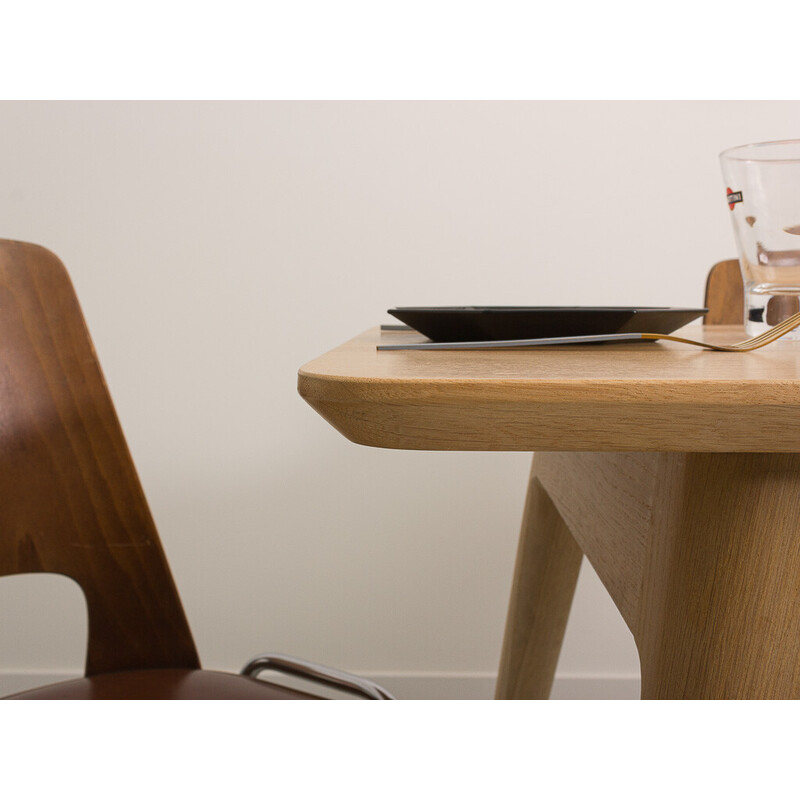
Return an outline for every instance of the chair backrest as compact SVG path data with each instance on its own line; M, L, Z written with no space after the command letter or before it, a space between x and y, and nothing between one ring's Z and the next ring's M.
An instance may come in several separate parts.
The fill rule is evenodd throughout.
M734 259L719 262L712 267L707 278L705 297L705 307L709 309L704 319L704 325L742 325L744 321L744 290L739 261Z
M200 666L188 624L66 268L54 254L36 245L0 240L0 575L43 572L64 574L78 582L86 598L88 617L87 675L133 669Z

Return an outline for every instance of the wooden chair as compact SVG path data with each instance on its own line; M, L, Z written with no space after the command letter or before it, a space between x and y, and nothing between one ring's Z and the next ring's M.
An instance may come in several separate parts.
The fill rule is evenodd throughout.
M738 259L720 261L712 267L707 278L705 294L705 306L709 312L704 318L704 325L742 325L744 320L744 288Z
M273 653L252 660L239 675L202 670L190 630L68 274L57 257L39 246L0 239L0 575L46 572L59 573L74 579L84 591L88 613L88 646L84 678L12 695L13 699L318 699L315 695L255 678L265 668L302 675L310 680L373 699L391 699L390 695L371 681Z

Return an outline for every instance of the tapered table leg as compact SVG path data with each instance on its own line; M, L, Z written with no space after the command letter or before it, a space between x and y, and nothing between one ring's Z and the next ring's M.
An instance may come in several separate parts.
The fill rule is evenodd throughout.
M654 505L654 527L644 574L637 638L642 670L642 698L647 699L800 699L800 454L665 454L659 492Z
M633 633L640 656L643 699L800 699L800 454L650 453L623 455L545 453L532 471L518 552L496 695L500 698L545 698L549 695L583 552L592 562Z
M581 550L573 539L566 525L532 470L528 490L519 543L496 692L496 699L545 699L549 697L582 558Z

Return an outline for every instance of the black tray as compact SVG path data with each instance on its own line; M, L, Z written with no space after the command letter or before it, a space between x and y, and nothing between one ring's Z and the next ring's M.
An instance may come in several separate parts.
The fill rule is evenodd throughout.
M389 314L436 342L483 341L624 333L669 333L708 313L706 308L695 309L658 307L530 307L472 306L468 307L407 307L388 309Z

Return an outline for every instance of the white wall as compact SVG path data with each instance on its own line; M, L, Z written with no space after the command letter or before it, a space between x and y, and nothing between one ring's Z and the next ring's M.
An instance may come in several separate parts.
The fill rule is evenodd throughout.
M597 102L546 103L0 103L0 236L42 243L62 257L72 275L206 666L234 670L258 650L275 649L384 677L413 696L488 692L498 659L529 460L526 455L381 451L354 446L329 427L295 393L296 370L303 363L361 330L387 320L384 310L394 305L475 304L698 305L709 265L735 253L716 154L735 143L800 136L800 102ZM0 671L79 671L85 634L80 595L63 579L25 578L0 581ZM601 694L591 680L625 676L634 695L638 663L632 639L590 568L584 568L558 673L582 677L585 695ZM6 624L6 610L25 623Z

